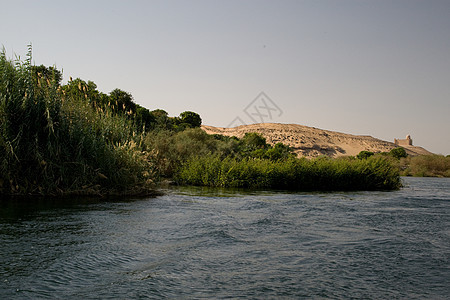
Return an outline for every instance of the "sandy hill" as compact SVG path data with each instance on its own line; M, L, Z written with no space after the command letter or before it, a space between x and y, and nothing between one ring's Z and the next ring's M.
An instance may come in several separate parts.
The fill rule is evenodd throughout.
M261 124L244 125L232 128L225 128L202 125L202 129L209 134L219 134L227 136L235 136L239 138L243 137L247 132L256 132L264 136L269 144L274 144L280 142L290 146L298 156L311 157L316 157L322 155L334 157L349 155L356 155L361 151L365 150L375 152L387 152L397 147L394 143L385 141L369 136L353 135L294 124L260 123ZM409 155L433 154L423 148L415 146L404 147Z

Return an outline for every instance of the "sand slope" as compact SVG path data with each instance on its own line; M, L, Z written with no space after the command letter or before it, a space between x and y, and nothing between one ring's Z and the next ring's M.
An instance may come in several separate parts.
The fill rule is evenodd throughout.
M387 152L397 147L394 143L385 141L368 136L353 135L294 124L260 123L261 124L244 125L232 128L225 128L202 125L202 129L209 134L219 134L227 136L235 136L239 138L243 137L248 132L256 132L264 136L269 144L273 144L281 142L293 148L295 153L300 157L316 157L322 155L333 157L356 155L361 151L365 150L375 152ZM412 146L404 147L409 155L413 155L432 154L432 153L420 147Z

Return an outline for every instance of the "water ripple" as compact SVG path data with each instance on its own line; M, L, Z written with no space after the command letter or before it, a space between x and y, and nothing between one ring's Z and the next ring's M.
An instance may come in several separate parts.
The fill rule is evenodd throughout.
M450 277L450 180L405 178L406 188L395 192L305 193L181 188L170 191L167 195L151 199L112 201L76 201L72 203L27 203L23 208L17 203L1 203L6 209L0 215L0 298L5 299L66 299L217 298L289 299L295 298L370 299L446 299L450 293L449 283Z

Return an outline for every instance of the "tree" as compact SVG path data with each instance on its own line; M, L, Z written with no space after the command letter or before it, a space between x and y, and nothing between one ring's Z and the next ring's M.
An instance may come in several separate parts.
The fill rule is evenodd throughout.
M94 106L107 106L108 102L109 102L109 98L106 94L102 93L97 90L97 85L92 81L85 82L85 81L79 78L73 80L71 79L66 85L62 86L62 91L65 97L71 97L74 99L85 99L89 103L90 103Z
M157 109L150 112L154 117L156 121L156 128L161 129L171 129L172 127L172 123L166 111L161 109Z
M36 82L36 84L39 79L49 80L47 81L54 83L58 86L61 84L62 78L62 73L54 67L47 67L43 65L39 65L41 66L31 66L32 75Z
M147 131L153 128L156 122L156 119L154 115L147 109L139 105L136 105L136 112L135 116L136 126L138 130L142 129L145 131Z
M406 158L407 156L406 150L402 147L398 147L393 149L389 152L389 154L398 159L402 158Z
M251 132L253 133L246 133L244 137L242 138L241 143L243 150L246 151L250 150L251 151L259 149L265 149L267 146L266 140L264 137L257 133Z
M133 101L133 99L132 95L122 90L118 89L114 89L110 94L109 98L110 102L110 105L113 110L114 111L118 112L122 112L131 114L136 112L136 105Z
M366 151L364 150L360 152L357 156L358 159L366 159L374 155L374 153L370 151Z
M200 127L202 123L202 120L199 114L196 113L191 111L184 111L186 112L182 112L179 117L179 123L182 124L187 124L192 128Z

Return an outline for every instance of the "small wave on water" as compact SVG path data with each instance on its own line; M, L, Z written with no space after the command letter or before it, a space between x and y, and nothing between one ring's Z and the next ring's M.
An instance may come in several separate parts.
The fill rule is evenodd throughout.
M290 298L446 299L450 293L449 285L450 277L450 180L405 178L405 188L392 192L310 193L208 189L202 188L174 188L165 195L156 198L118 201L75 201L71 203L28 203L23 208L19 203L0 202L5 209L0 215L0 299L86 299L111 298L115 299L168 298Z

